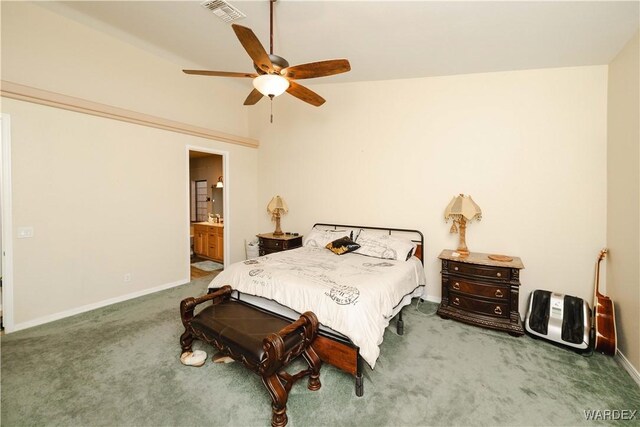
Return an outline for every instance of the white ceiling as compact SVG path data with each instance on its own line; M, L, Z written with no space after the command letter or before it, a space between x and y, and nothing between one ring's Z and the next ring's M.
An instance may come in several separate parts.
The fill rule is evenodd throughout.
M639 2L585 1L566 2L552 1L340 1L279 0L275 5L274 53L286 58L291 65L328 59L345 58L350 60L352 71L343 75L317 79L312 83L379 80L538 68L608 64L639 28ZM37 2L42 6L127 41L176 63L177 68L196 68L213 70L246 72L253 71L251 61L229 26L195 1L72 1L68 2ZM268 51L269 47L269 1L229 1L248 16L236 22L253 30Z

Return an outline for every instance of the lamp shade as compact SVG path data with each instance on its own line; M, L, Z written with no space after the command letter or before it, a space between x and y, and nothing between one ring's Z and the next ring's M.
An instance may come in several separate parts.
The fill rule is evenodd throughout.
M453 218L454 219L459 219L462 217L470 221L475 219L480 220L482 216L481 208L472 200L471 196L466 196L461 194L454 197L445 209L445 219Z
M254 78L253 82L253 86L262 94L266 96L279 96L288 89L289 85L289 81L285 78L281 76L272 74L265 74Z
M272 198L267 207L267 211L272 214L277 211L286 213L288 212L288 208L286 202L278 195L277 195Z
M218 180L216 184L216 188L223 188L223 184L222 177L221 175L218 179Z

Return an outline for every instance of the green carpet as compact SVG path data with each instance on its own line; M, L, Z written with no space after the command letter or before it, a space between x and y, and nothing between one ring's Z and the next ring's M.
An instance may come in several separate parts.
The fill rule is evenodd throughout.
M315 393L306 389L306 380L293 385L288 404L289 426L339 425L380 426L449 425L600 425L608 423L585 420L584 410L607 409L640 410L640 389L614 359L598 354L587 357L526 337L515 338L506 334L441 319L435 315L436 304L424 303L417 308L415 304L405 309L405 336L397 336L393 326L386 331L376 370L365 370L365 396L355 397L353 378L326 364L321 372L322 388ZM178 305L182 298L203 293L210 278L5 336L1 340L1 420L3 426L196 426L204 425L265 426L271 422L270 400L259 378L237 363L219 364L207 363L201 368L185 367L179 363L181 326ZM625 426L640 425L640 418L637 414L635 420L617 422ZM213 353L212 349L197 343L194 348Z

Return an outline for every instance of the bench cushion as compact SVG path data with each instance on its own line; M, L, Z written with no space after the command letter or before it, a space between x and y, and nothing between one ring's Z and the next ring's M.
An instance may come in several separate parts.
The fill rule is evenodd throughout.
M191 322L192 327L203 332L208 336L218 339L227 345L235 354L244 356L249 361L254 364L259 364L264 355L263 344L265 337L271 333L276 333L291 323L291 321L284 320L271 314L257 309L240 302L231 300L221 304L208 306L194 316ZM300 341L296 334L292 334L285 338L285 349L287 350Z

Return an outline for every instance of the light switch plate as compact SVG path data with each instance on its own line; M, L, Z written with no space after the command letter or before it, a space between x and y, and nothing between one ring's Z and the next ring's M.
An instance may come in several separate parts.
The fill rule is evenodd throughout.
M18 229L18 233L17 238L32 238L34 235L34 228L32 227L19 227Z

